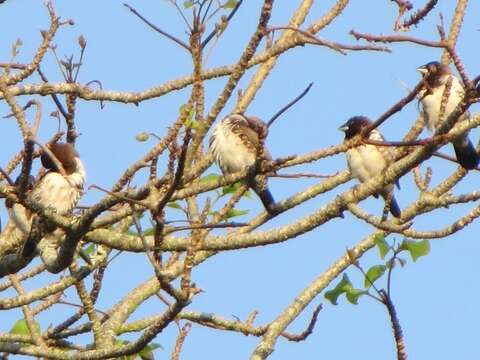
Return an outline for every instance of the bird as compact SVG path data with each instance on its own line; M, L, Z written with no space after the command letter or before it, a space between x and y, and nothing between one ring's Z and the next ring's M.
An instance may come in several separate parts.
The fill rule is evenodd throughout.
M275 215L278 211L273 197L268 187L266 175L257 175L258 167L262 164L261 161L271 161L271 157L263 142L268 133L268 126L258 117L235 113L229 115L216 126L210 139L210 148L215 159L221 170L224 175L228 175L247 170L248 172L246 182L249 187L253 189L260 199L268 213Z
M448 100L446 101L443 119L447 119L449 115L453 112L465 96L465 90L460 80L454 75L449 67L436 61L433 61L416 68L422 75L424 80L425 86L419 93L419 100L420 110L429 131L434 132L440 125L442 121L440 111L443 96L447 83L451 82ZM480 158L473 144L468 137L468 133L465 133L452 141L457 160L460 165L466 169L473 169L478 166ZM469 116L468 111L459 117L458 121L463 121L468 120Z
M53 143L46 146L63 167L64 172L63 174L49 155L44 151L41 156L41 162L43 166L47 171L33 185L27 194L27 197L43 207L54 211L59 215L69 215L82 196L86 173L84 165L74 147L68 143ZM10 217L16 225L24 234L29 235L32 228L33 214L23 207L23 205L17 203L10 206L8 210ZM22 252L24 256L31 256L35 249L26 244ZM48 232L55 230L50 226L46 226Z
M369 144L362 145L348 149L346 153L347 161L348 166L353 177L357 178L360 182L364 182L381 173L394 161L394 156L391 148L384 146L380 146ZM345 133L345 140L349 140L362 132L363 129L373 124L366 116L354 116L338 128ZM393 184L388 184L378 194L374 194L375 197L382 196L385 200L392 215L397 218L401 218L401 211L393 194ZM385 142L384 138L377 129L372 129L368 136L370 140L380 141ZM395 183L398 185L398 181Z
M83 193L83 189L86 173L83 163L74 147L68 143L55 143L47 146L63 167L65 174L62 174L55 164L55 163L47 153L43 152L41 156L41 162L44 168L47 169L47 173L39 180L38 185L34 186L31 195L32 199L45 207L54 209L58 215L66 215L75 207Z

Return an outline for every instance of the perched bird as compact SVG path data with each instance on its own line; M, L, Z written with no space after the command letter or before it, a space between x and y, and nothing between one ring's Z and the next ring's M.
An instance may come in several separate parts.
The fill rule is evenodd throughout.
M63 174L57 168L54 161L44 152L41 156L41 163L48 170L33 186L27 196L34 201L46 208L50 208L60 215L66 215L72 211L83 193L83 189L86 173L83 164L74 148L71 144L63 143L56 143L46 145L56 158L62 165L65 173ZM13 204L9 210L10 216L19 229L26 234L30 233L32 221L32 214L20 204ZM27 249L23 248L23 253L28 256L35 250L31 248ZM50 232L54 229L46 229Z
M419 93L420 99L421 111L428 129L433 132L438 128L441 122L440 113L442 98L448 82L451 82L448 99L445 105L445 109L443 115L443 119L447 119L462 100L465 94L465 90L460 81L451 71L449 67L436 61L425 64L417 69L422 75L425 81L425 88ZM457 159L461 166L467 169L477 168L480 158L474 146L468 137L468 132L452 141ZM468 111L460 117L458 121L468 120L469 116Z
M210 147L215 158L224 175L227 175L246 170L248 170L247 184L257 193L267 211L271 214L276 214L276 209L275 202L271 193L268 188L266 175L256 175L259 162L264 160L269 161L271 157L267 149L262 144L268 133L268 128L259 118L252 116L246 116L242 114L232 114L228 116L217 125L210 140Z
M381 173L392 163L394 159L392 151L390 147L382 146L378 146L370 144L365 144L349 149L346 153L348 166L352 175L362 183ZM367 117L361 116L356 116L351 118L338 129L345 133L345 141L361 133L360 131L373 123ZM393 216L398 218L402 215L398 204L393 195L393 184L389 184L378 193L385 199L385 200ZM377 129L373 129L369 134L369 139L377 141L384 141L383 137ZM377 193L374 197L378 197Z
M74 208L82 194L86 173L82 162L78 154L72 145L67 143L55 143L48 146L52 153L59 161L62 165L65 171L65 175L62 174L49 156L45 152L41 156L41 160L42 164L48 171L38 182L33 188L31 196L33 200L45 206L56 210L57 214L66 215Z

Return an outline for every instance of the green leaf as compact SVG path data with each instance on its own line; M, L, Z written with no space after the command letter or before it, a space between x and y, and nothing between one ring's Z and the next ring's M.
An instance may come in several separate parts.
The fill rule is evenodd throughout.
M376 265L374 266L373 266L367 271L364 282L364 286L368 289L372 284L384 274L386 270L386 266L382 265Z
M187 128L191 128L195 130L199 129L201 127L201 123L193 119L188 119L190 120L186 120L185 123L184 123Z
M242 184L240 182L236 182L236 183L229 185L224 186L222 189L222 193L221 195L223 196L227 194L234 193L240 188Z
M386 241L384 235L380 234L375 234L374 236L374 240L377 247L379 251L380 255L381 258L384 259L385 255L389 252L390 248L390 247Z
M144 142L148 140L150 136L149 134L145 132L141 132L136 135L135 139L140 142Z
M415 262L419 257L427 255L430 251L430 244L428 240L417 241L406 239L405 238L403 242L401 245L401 249L405 250L409 252L411 256L413 261Z
M93 244L91 244L85 248L84 247L83 251L85 255L89 255L93 253L95 249L95 244L91 243Z
M176 202L168 202L167 204L167 208L168 207L176 209L183 210L183 208Z
M25 319L19 319L14 325L10 331L11 334L15 334L26 335L30 334L30 332L26 323Z
M14 325L10 331L11 334L28 335L30 334L30 331L26 322L25 319L19 319ZM40 331L40 327L38 323L36 321L34 324L38 331Z
M343 274L342 280L336 285L334 289L327 291L324 296L328 300L334 305L338 305L337 301L339 296L347 291L347 288L352 288L352 285L349 279L347 274Z
M224 9L234 8L237 5L238 1L239 0L227 0L225 4L223 6Z
M138 354L142 360L154 360L153 350L160 348L163 349L163 348L160 344L156 343L151 343L143 348Z
M192 7L193 5L193 1L184 1L183 5L185 9Z
M227 194L235 193L242 185L242 183L240 182L236 182L236 183L229 185L224 186L222 189L221 197ZM243 197L246 197L250 199L252 196L251 192L252 191L248 190L243 194Z
M233 208L228 211L225 216L225 219L227 219L248 214L249 210L240 210Z
M180 106L179 111L180 115L185 117L184 122L187 127L188 125L186 124L190 124L193 118L193 109L185 104L184 104Z
M115 342L114 347L119 348L129 343L129 341L118 339ZM136 356L137 355L126 355L118 357L121 360L135 360Z
M146 229L143 233L143 236L153 236L155 233L155 229L153 228L148 228L150 229Z
M359 304L358 303L358 299L365 294L366 294L366 291L358 289L356 289L350 286L346 288L346 297L349 302L355 305Z
M337 305L338 297L344 293L348 301L354 305L358 304L358 299L366 293L366 291L358 289L354 289L347 275L343 274L342 280L340 281L334 289L326 292L325 296L333 305Z
M220 175L215 173L212 173L200 178L200 182L207 182L215 180L221 177Z

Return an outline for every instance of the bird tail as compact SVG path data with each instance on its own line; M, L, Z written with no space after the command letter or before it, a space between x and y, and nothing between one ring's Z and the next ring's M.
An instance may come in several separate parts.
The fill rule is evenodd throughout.
M389 193L382 194L382 196L385 200L386 203L389 207L390 212L394 217L399 218L401 217L401 211L399 206L393 194L393 192L389 192Z
M473 169L477 167L479 163L480 157L471 141L465 135L465 137L455 140L453 144L457 160L461 166L467 169Z
M263 176L256 176L252 182L251 186L262 202L266 210L269 214L274 215L278 213L276 206L275 201L267 185L266 178Z
M34 216L32 220L32 225L29 233L27 238L24 243L21 252L22 256L26 258L30 258L34 256L37 249L37 245L45 233L43 228L41 219L37 216Z

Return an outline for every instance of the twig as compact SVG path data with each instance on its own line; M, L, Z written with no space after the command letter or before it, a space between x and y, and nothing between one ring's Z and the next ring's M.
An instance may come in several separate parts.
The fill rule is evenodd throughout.
M304 36L310 40L314 43L320 45L325 46L334 50L342 54L342 55L346 55L346 53L334 42L327 40L319 38L309 32L295 27L289 26L272 26L267 29L267 33L272 32L276 30L288 30L296 32Z
M367 138L362 139L362 143L369 144L378 146L393 147L406 147L423 146L429 144L433 144L441 142L445 139L445 135L439 135L424 139L408 141L383 141L375 140Z
M305 173L285 174L280 174L276 173L276 174L267 175L270 177L285 178L303 178L301 177L310 178L329 178L336 175L338 174L327 175L322 175L310 173Z
M229 222L231 223L211 224L192 225L188 226L176 227L172 229L165 230L164 234L166 235L175 232L187 230L202 229L206 229L227 228L235 228L247 226L249 225L246 223L235 223Z
M89 191L91 189L96 189L101 191L107 194L120 200L121 200L125 201L129 203L133 203L146 208L150 208L149 205L141 201L127 197L121 194L114 192L110 191L99 186L94 184L93 184L88 187Z
M52 93L51 96L55 104L62 115L66 120L68 118L68 114L67 112L60 101L57 95L58 94ZM40 65L37 69L37 71L40 77L44 83L48 83L48 80L44 74L41 70Z
M299 334L294 334L286 332L283 332L281 335L288 340L291 341L299 342L304 340L313 332L315 325L316 324L319 312L322 310L322 304L319 304L315 309L312 315L310 322L305 330Z
M179 360L180 358L180 353L184 343L186 337L192 326L192 324L190 323L186 323L181 329L177 338L173 352L171 356L171 360Z
M399 101L378 118L378 119L369 126L365 128L362 132L363 136L367 136L371 131L379 126L391 116L397 112L403 109L402 108L415 99L418 93L423 89L424 85L424 81L423 77L420 81L410 93Z
M80 308L78 309L83 309L84 307L85 306L81 305L70 302L63 300L58 301L59 304L67 305L73 307ZM97 309L95 309L95 312L97 312L100 314L105 315L103 316L108 316L108 313L105 312L101 310Z
M24 64L14 63L0 63L0 68L8 68L22 70L26 68L28 66Z
M5 180L6 179L10 186L15 186L15 182L11 179L8 173L1 167L0 168L0 172L3 176Z
M267 127L270 127L276 119L280 116L291 107L294 105L306 95L310 90L313 85L312 81L302 92L302 93L295 98L282 108L275 114L272 117L267 123Z
M27 326L30 333L35 344L41 348L46 348L46 344L43 338L42 338L38 324L35 320L34 316L31 309L30 309L29 305L23 305L22 309ZM14 273L9 276L10 281L20 297L25 296L25 292L18 278Z
M239 8L243 2L243 0L239 0L236 5L231 11L227 17L226 20L227 24L228 24L238 10ZM217 33L217 29L214 29L202 42L200 46L201 46L201 49L205 48L205 47Z
M416 25L427 16L429 12L434 8L438 1L439 0L429 0L425 5L424 7L416 11L409 19L404 21L401 27L408 28L413 25Z
M50 18L50 22L51 22L49 30L42 32L43 39L42 43L38 49L31 63L27 64L26 67L16 74L11 76L6 79L7 85L13 85L18 83L22 81L28 77L37 69L45 54L56 32L61 24L59 22L59 18L56 16L55 11L51 2L48 2L46 5Z
M397 360L407 360L406 346L405 345L402 329L397 315L395 307L393 303L388 295L384 290L381 290L380 293L382 296L382 300L388 311L390 318L395 340L397 352Z
M457 164L459 164L458 160L455 158L445 154L441 153L437 151L433 153L433 156L447 160ZM478 166L472 169L468 169L470 170L473 170L480 171L480 167Z
M176 37L171 35L168 33L162 30L150 22L139 13L132 7L126 3L122 4L126 7L133 13L149 26L156 31L169 39L173 41L190 52L191 51L189 46L185 43Z
M391 1L396 3L400 9L410 10L414 7L413 6L410 2L411 1L403 0L391 0Z
M410 36L402 35L377 35L361 33L354 31L356 30L351 30L349 33L357 39L355 40L363 39L369 42L380 42L384 43L403 42L409 42L429 47L440 48L445 48L447 44L442 41L438 42L425 40Z
M35 139L31 139L31 141L39 146L42 150L50 159L54 164L58 172L64 176L66 176L66 172L61 162L60 162L49 148L41 143Z

